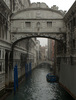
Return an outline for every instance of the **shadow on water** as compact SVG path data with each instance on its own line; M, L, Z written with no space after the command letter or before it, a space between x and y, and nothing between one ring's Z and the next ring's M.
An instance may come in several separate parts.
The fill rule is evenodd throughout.
M46 77L47 73L51 72L50 71L50 67L44 64L43 64L39 66L32 71L32 73L28 78L28 79L24 81L20 84L19 89L15 96L14 97L13 93L6 99L4 100L75 100L61 87L60 87L58 83L50 83L46 81Z

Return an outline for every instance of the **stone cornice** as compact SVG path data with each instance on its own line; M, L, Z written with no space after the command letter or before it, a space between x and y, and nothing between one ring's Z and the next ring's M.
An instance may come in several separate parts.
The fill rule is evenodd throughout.
M34 18L30 19L12 19L11 17L11 21L18 20L46 20L44 21L51 20L63 20L63 18L53 19L51 19L47 18L49 19L43 18L45 19L36 18L32 19Z
M11 45L11 43L2 39L0 39L0 42L10 45Z
M24 35L29 34L27 35L32 34L38 34L38 32L10 32L13 34L26 34ZM65 32L39 32L39 34L59 34L57 35L61 34L65 34ZM39 35L39 37L40 37L40 36ZM42 37L43 37L43 36L42 35Z

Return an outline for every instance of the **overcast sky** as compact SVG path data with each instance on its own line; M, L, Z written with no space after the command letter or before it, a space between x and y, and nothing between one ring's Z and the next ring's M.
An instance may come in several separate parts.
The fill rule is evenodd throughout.
M59 8L59 10L69 10L69 9L75 1L76 0L30 0L32 4L32 2L44 2L50 7L54 5L57 5Z
M61 10L66 11L64 10L68 11L75 1L76 0L29 0L32 2L30 3L37 2L43 2L47 4L49 8L50 7L51 9L51 6L56 5L60 8L58 9ZM40 44L43 46L47 44L47 39L42 38L38 39L40 40Z

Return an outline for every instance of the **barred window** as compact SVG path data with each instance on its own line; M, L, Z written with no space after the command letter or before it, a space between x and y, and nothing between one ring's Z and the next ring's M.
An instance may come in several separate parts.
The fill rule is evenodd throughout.
M52 22L47 22L47 27L50 27L48 28L52 27Z
M31 22L25 22L26 26L27 27L31 27Z

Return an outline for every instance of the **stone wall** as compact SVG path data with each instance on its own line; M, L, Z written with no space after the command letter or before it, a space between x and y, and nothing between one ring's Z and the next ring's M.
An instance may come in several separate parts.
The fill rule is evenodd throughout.
M62 59L60 66L60 77L59 81L67 91L68 92L76 99L76 65L71 65L70 63L66 64L68 63L64 63L64 62Z

